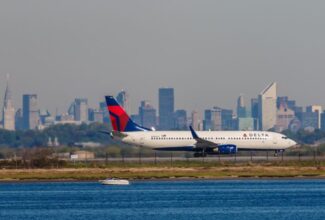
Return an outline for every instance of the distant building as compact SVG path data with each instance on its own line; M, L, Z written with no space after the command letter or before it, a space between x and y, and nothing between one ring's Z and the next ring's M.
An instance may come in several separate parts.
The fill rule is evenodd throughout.
M286 107L292 109L290 110L295 110L296 106L296 102L295 100L291 100L286 96L282 96L284 97L277 97L277 107L279 110L281 103L284 103L288 106Z
M172 88L160 88L159 91L159 129L162 130L168 130L173 129L174 122L173 118L174 112L174 89Z
M41 110L40 113L40 123L42 126L40 127L45 128L55 124L55 119L50 113L48 110Z
M103 113L103 122L105 123L109 123L110 119L109 118L109 114L107 109L107 105L106 102L100 102L99 104L99 108Z
M104 114L102 110L96 109L93 111L93 122L102 123L104 123Z
M84 122L88 122L88 100L84 98L77 98L76 100L75 98L74 115L74 120L77 121Z
M319 116L318 112L307 111L302 113L302 127L305 128L318 128L319 122Z
M246 113L246 108L243 95L241 95L238 97L237 104L237 118L245 118L247 116Z
M79 121L75 121L74 119L74 116L72 115L70 115L66 113L58 115L57 114L54 124L69 124L80 125L83 124Z
M129 96L127 92L123 90L121 92L120 91L116 97L117 102L121 105L126 112L129 113Z
M259 108L258 99L254 98L252 99L251 100L251 116L252 118L256 118L257 119L259 117L259 113L258 112Z
M186 130L188 129L187 124L187 114L186 110L177 110L174 115L174 119L175 123L174 128L177 130Z
M220 108L212 108L214 109L209 109L205 110L204 116L203 127L204 130L208 130L217 131L222 130L222 109Z
M289 108L286 101L284 100L282 100L277 111L277 120L276 124L275 129L277 132L281 132L288 129L291 122L295 117L295 114L293 110Z
M266 89L262 91L258 98L259 108L258 107L259 121L259 128L262 130L266 131L273 128L276 124L277 116L277 110L276 106L277 96L277 86L275 82L271 84L266 88Z
M23 124L23 112L21 108L20 108L16 111L15 116L15 126L16 130L22 130L24 129Z
M95 159L95 154L93 152L85 151L77 151L72 154L71 155L71 159L78 160L82 160Z
M70 159L70 153L69 152L66 152L62 153L53 153L52 156L53 157L60 159ZM52 145L52 141L51 139L51 143ZM49 142L48 144L50 144Z
M321 128L321 118L322 110L322 106L318 105L312 105L310 107L309 105L306 109L306 112L316 112L318 115L318 122L316 127L314 128L319 129Z
M89 121L93 122L102 123L104 122L104 112L103 114L102 110L89 108L88 113L89 111Z
M193 111L191 114L191 125L194 129L199 131L201 127L201 121L199 117L199 115L197 111Z
M300 120L302 120L302 114L304 111L303 107L295 106L295 108L291 110L294 110L295 114L296 117Z
M323 111L323 113L321 115L321 130L324 131L325 131L325 111Z
M23 125L24 129L37 129L40 124L40 116L39 112L37 95L35 94L24 94L23 97Z
M157 124L156 118L157 120L156 109L147 101L142 101L140 106L139 109L139 113L140 121L142 126L150 129L151 128L156 128Z
M233 123L232 130L236 130L247 131L256 130L258 126L257 124L258 112L258 100L256 99L251 99L251 108L246 108L244 100L244 96L240 95L237 101L237 119L232 119ZM230 114L229 112L228 120L230 120ZM251 116L253 115L254 117Z
M72 120L74 120L75 116L75 110L76 104L74 100L70 105L68 109L68 115L72 117Z
M15 109L13 103L12 97L12 93L10 89L9 82L9 76L7 80L7 85L4 98L3 112L2 117L3 115L3 129L10 130L15 130Z
M134 114L130 116L132 121L137 124L141 124L141 119L139 115L138 114Z
M289 127L290 131L295 133L299 131L301 129L302 125L301 121L297 118L294 118L290 123Z
M233 118L233 110L223 109L219 107L214 107L213 109L209 109L205 110L203 125L203 129L206 130L216 130L214 131L223 130L235 130L237 126L236 127L237 122Z
M258 110L259 106L258 103L258 99L254 98L252 99L251 100L251 114L247 114L248 118L250 115L254 120L254 126L253 130L260 130L259 125L259 117L258 119L259 115Z
M70 121L68 122L73 121L74 121L74 116L66 113L59 115L56 116L56 121L59 122Z
M247 117L243 118L238 118L238 130L241 131L250 131L254 130L254 118L250 117Z
M40 110L40 123L43 124L44 124L47 117L51 117L51 115L49 111L47 110Z
M235 127L236 122L233 118L233 110L227 109L221 109L221 116L222 126L222 130L233 130L237 129L235 128L236 126ZM219 107L215 107L216 110Z

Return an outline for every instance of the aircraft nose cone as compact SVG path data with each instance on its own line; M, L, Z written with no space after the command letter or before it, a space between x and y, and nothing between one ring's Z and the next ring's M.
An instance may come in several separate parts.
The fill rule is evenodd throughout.
M293 140L290 140L290 146L293 147L291 146L296 146L297 144L298 143Z

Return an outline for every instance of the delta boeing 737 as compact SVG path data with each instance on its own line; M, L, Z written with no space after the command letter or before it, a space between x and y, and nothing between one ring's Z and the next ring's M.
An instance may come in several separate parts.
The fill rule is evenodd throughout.
M150 148L154 150L169 151L193 151L195 157L204 157L208 155L219 154L234 154L238 151L249 150L265 150L279 152L295 145L297 143L284 135L279 133L264 131L200 131L196 132L191 126L189 131L156 131L145 128L133 122L125 111L117 102L113 96L106 96L107 106L111 121L113 130L111 136L120 140L124 143Z

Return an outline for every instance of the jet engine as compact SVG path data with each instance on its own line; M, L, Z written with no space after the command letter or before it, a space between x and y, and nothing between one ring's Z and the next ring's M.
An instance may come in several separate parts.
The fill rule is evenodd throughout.
M236 145L222 145L218 146L215 150L220 154L233 154L237 153L237 149Z

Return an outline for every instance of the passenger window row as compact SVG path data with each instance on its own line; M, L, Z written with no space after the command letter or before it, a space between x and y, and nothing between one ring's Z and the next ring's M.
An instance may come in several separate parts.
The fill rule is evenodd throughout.
M207 140L224 140L228 139L229 140L266 140L266 138L260 138L262 137L256 138L248 138L232 137L226 138L222 137L218 138L207 137L203 137L202 139ZM173 137L165 138L155 137L151 137L151 140L193 140L193 138L187 137Z

